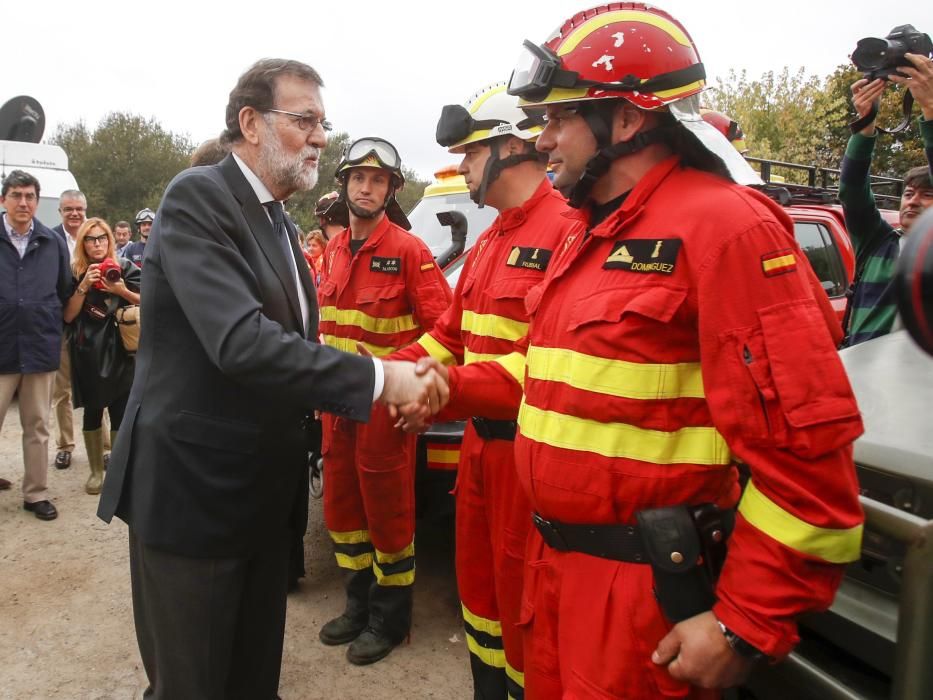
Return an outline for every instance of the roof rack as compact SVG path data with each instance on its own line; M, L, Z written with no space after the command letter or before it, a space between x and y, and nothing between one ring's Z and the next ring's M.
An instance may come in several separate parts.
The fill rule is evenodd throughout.
M838 184L840 173L839 169L792 163L746 156L747 161L758 166L761 177L765 184L756 188L784 206L791 204L838 204ZM877 205L882 208L898 208L903 187L902 179L875 175L871 175L870 180ZM773 175L772 168L778 168L807 173L807 184L785 183L782 177ZM889 192L875 192L876 189L887 189Z

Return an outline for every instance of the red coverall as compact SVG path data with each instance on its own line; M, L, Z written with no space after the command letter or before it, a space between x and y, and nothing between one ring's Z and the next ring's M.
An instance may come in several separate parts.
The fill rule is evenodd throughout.
M857 405L835 349L839 330L826 297L795 240L791 221L776 204L754 191L680 165L675 156L653 167L614 213L564 250L551 264L545 282L529 294L530 336L515 347L525 352L525 382L515 449L519 477L534 509L546 519L575 524L634 524L639 509L711 502L728 509L740 500L736 461L747 463L752 477L741 498L713 613L731 630L773 659L785 656L798 640L795 616L830 605L846 564L859 557L862 520L850 443L863 431ZM670 629L653 596L651 567L551 549L533 528L527 552L521 622L525 631L526 687L534 699L704 697L712 695L675 680L649 656ZM496 362L459 369L451 378L451 395L480 392L488 403L509 394L489 390L493 381L515 382ZM506 415L512 409L505 401L488 412Z
M469 421L462 442L456 490L456 569L477 698L522 698L523 692L522 641L517 624L521 593L523 561L531 510L518 483L514 462L513 440L481 438ZM569 211L566 202L544 178L534 194L521 206L501 212L472 248L461 273L451 306L428 334L392 357L412 360L429 354L446 365L465 364L512 354L514 342L527 334L527 314L523 303L529 288L542 281L552 257L570 231L581 230L580 222L562 215ZM467 404L449 403L442 417L449 419L484 415L482 402ZM519 391L509 389L513 410L508 419L516 419ZM522 362L519 356L515 379L521 381Z
M323 513L335 547L338 566L357 572L348 585L348 614L363 619L368 609L370 625L396 640L406 637L410 624L410 597L414 574L414 438L395 428L386 408L377 404L366 425L324 414L322 448L326 477ZM354 257L349 247L350 229L344 230L327 245L319 295L323 343L353 353L360 341L378 358L412 342L432 326L450 302L451 290L424 242L384 218Z

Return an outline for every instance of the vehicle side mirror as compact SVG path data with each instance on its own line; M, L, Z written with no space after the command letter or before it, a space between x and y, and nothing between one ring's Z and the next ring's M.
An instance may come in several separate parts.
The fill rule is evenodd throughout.
M450 227L452 244L449 248L436 257L436 262L442 270L463 253L466 244L468 229L468 223L464 213L454 210L436 213L437 219L442 226Z

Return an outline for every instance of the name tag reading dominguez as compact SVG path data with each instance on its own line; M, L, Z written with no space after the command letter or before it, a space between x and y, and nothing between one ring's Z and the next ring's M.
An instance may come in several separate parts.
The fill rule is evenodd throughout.
M370 271L392 274L400 274L401 261L400 258L377 257L375 255L371 260Z
M643 273L650 273L673 274L677 257L683 241L677 238L671 239L628 239L614 243L611 253L603 265L603 269L617 269Z

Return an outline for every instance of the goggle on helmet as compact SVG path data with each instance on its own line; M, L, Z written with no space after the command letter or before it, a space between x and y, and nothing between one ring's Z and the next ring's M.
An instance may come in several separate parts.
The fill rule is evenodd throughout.
M389 171L392 176L393 187L397 190L403 186L404 182L401 160L397 150L390 142L378 137L365 137L351 143L346 149L336 171L336 176L339 180L343 181L347 172L353 168L364 167L378 168Z

